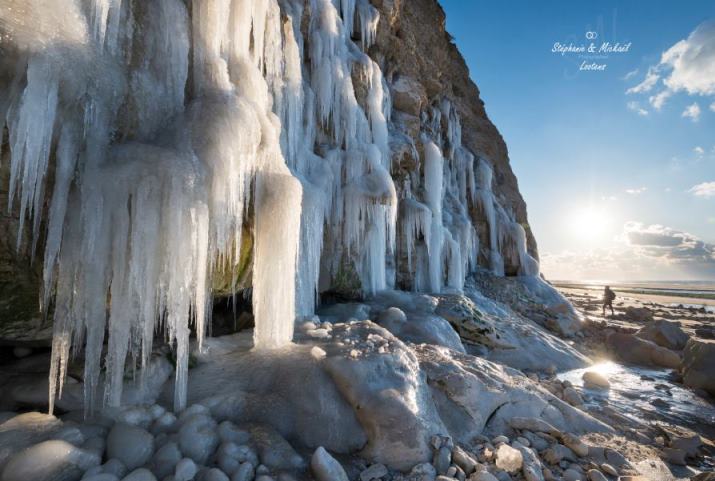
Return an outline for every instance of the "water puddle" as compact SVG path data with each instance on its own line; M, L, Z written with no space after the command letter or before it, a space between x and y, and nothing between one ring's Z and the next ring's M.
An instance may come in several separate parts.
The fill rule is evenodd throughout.
M680 384L675 383L670 379L668 371L625 365L607 361L587 368L568 371L557 376L561 381L568 380L575 386L581 387L587 407L596 410L608 406L620 414L636 422L648 425L658 422L688 428L709 439L715 439L715 407L711 404ZM610 383L610 389L601 390L584 388L582 376L585 371L596 371L607 377ZM713 463L711 458L706 464Z

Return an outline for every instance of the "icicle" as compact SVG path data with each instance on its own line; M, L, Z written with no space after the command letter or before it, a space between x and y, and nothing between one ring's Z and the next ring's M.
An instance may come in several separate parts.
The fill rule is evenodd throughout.
M442 265L442 256L443 232L442 217L443 171L444 160L438 147L429 140L424 146L425 155L424 178L427 204L432 212L432 223L430 236L429 257L429 276L431 292L437 293L441 291L443 278Z

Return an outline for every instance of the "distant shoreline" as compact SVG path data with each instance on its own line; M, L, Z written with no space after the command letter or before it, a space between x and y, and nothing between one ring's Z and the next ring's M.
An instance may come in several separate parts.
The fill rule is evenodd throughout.
M666 281L656 282L652 281L636 282L581 281L551 281L554 286L562 290L574 290L601 291L606 284L619 294L627 294L642 300L663 304L679 304L699 306L715 306L715 283L707 281L694 281L690 282Z

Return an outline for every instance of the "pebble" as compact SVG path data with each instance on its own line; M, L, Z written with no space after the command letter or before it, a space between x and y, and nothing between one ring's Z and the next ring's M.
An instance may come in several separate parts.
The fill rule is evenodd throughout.
M433 464L438 474L445 474L449 468L451 463L451 452L450 448L446 446L442 446L434 453L433 460Z
M180 419L181 425L179 432L179 448L185 456L192 459L195 463L204 464L214 452L219 443L219 439L216 422L208 415L202 412L185 416L183 413ZM191 410L193 407L201 405L194 405L184 412Z
M218 427L218 435L222 443L233 442L240 445L248 443L250 439L250 434L246 431L240 428L230 421L222 421Z
M254 477L254 466L249 462L245 462L240 465L236 471L232 473L231 481L251 481Z
M153 465L154 473L161 479L173 473L178 463L183 457L181 452L175 442L168 442L157 451L153 461Z
M133 471L128 475L121 480L123 481L157 481L157 479L152 472L144 468L140 468Z
M100 465L100 457L94 453L76 447L62 440L52 440L39 443L11 456L3 468L2 481L33 481L63 479L72 473L78 471L83 472L92 467Z
M118 459L110 459L102 465L102 472L112 474L120 478L124 477L128 471L127 467Z
M589 449L587 445L581 441L578 437L574 435L569 433L564 433L561 437L563 444L570 449L580 457L584 457L588 455Z
M523 464L523 458L522 453L518 450L513 448L507 444L502 444L497 448L496 455L496 467L510 473L514 473L520 470Z
M375 479L379 479L387 475L388 471L385 465L381 464L374 464L369 467L360 473L360 481L370 481Z
M224 472L217 468L210 468L201 478L202 481L230 481L230 479Z
M413 481L433 481L437 474L435 468L429 463L422 463L413 467L410 472L408 478Z
M83 477L81 481L119 481L118 477L112 474L106 473L98 473L100 474L95 474L87 477Z
M497 445L501 443L509 443L509 439L507 436L501 435L496 437L492 440L492 444L496 446Z
M583 399L579 393L572 387L567 387L563 392L563 399L569 404L573 406L581 406L583 403Z
M529 447L531 446L531 442L527 438L520 436L516 438L516 439L519 443L527 447Z
M316 449L311 459L311 470L317 481L348 481L347 475L341 464L336 460L321 446Z
M494 475L486 471L478 471L474 473L469 477L469 481L500 481Z
M604 463L600 465L601 470L606 473L612 476L616 477L618 476L618 472L614 467L607 463Z
M144 429L140 427L122 423L117 423L111 430L107 439L107 457L120 460L128 470L133 470L147 463L151 458L154 452L154 439L152 435Z
M472 456L461 448L457 446L452 451L452 461L463 470L466 475L469 475L475 471L478 463Z
M567 469L563 472L563 478L562 476L563 481L582 481L583 479L583 475L582 473L571 468Z
M182 458L176 466L174 473L174 481L191 481L196 475L198 470L196 465L194 461L190 458Z
M607 481L607 479L605 475L598 470L594 469L592 469L588 471L588 477L590 481Z

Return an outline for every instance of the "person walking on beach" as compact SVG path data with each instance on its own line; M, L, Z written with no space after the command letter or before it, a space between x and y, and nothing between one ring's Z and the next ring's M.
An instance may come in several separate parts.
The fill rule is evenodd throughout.
M615 315L612 303L615 299L616 295L614 291L610 289L610 286L606 286L604 290L603 303L602 310L603 308L603 315L605 318L606 307L609 307L613 316Z

